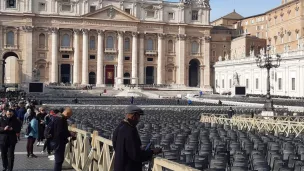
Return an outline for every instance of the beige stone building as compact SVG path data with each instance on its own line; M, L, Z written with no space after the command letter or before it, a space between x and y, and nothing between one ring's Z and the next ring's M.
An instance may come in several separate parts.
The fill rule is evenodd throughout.
M14 82L25 83L36 81L51 83L94 84L98 86L130 84L172 84L184 86L192 86L210 89L210 31L212 27L209 23L210 13L209 0L194 0L190 3L183 2L177 3L166 2L161 0L157 1L127 0L121 1L99 0L4 0L0 2L0 17L1 25L0 34L3 38L0 44L1 56L1 82L10 83Z
M262 14L257 15L245 18L237 22L235 26L240 33L246 34L250 34L251 36L255 36L262 39L267 39L267 44L272 45L275 53L281 53L285 52L299 49L301 44L300 39L303 35L303 23L301 18L303 15L303 5L304 1L300 0L283 0L281 5Z
M237 38L232 38L230 58L221 58L213 65L214 71L214 88L215 92L222 93L233 92L235 86L245 86L247 94L256 94L260 95L266 94L267 76L267 70L257 67L255 56L259 55L263 56L262 60L265 60L265 55L270 55L272 59L276 59L277 55L281 57L279 68L272 68L270 72L270 90L272 95L296 97L304 97L304 81L303 77L304 71L304 52L303 29L303 23L302 18L304 15L303 10L304 4L304 0L282 0L282 4L279 6L264 13L242 19L235 23L235 29L238 34ZM266 45L270 45L269 51L265 51ZM276 60L273 64L278 64ZM234 84L236 82L239 84Z

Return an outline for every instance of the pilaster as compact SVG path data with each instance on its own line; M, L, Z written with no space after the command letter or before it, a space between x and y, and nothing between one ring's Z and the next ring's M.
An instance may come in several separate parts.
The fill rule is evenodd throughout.
M22 30L25 32L25 36L24 43L26 46L25 51L25 58L24 56L25 62L25 66L23 72L25 73L25 77L24 81L26 82L30 82L32 81L33 61L33 46L32 48L33 40L33 26L22 26ZM22 80L19 81L22 83Z

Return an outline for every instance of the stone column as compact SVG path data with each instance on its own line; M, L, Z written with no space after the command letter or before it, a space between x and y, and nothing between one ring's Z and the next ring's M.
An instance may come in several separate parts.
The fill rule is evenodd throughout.
M61 71L61 64L59 64L58 67L58 82L61 83L62 82Z
M144 64L145 60L145 50L144 46L145 48L144 44L145 46L144 34L140 34L139 45L140 46L139 49L139 84L145 84L145 78L144 80L145 70Z
M117 71L117 81L116 85L119 86L123 84L123 60L124 62L123 53L124 55L123 50L124 52L123 45L124 41L123 40L123 32L118 32L118 54Z
M70 66L70 83L73 83L73 79L74 79L73 75L74 67L72 63Z
M80 83L79 74L79 31L81 30L75 29L74 32L74 63L73 80L73 84L78 84Z
M24 72L26 77L25 78L25 82L31 82L33 78L32 79L33 65L33 45L32 47L33 41L33 27L31 26L23 26L22 29L25 33L25 40L24 44L26 45L25 54L25 64L23 72ZM14 43L17 44L17 42ZM17 37L16 35L15 37ZM22 80L21 81L22 83Z
M103 31L99 30L96 32L98 32L98 36L97 51L97 79L96 86L99 87L104 87L104 78L103 80L104 74L104 53L103 49L104 45L103 44L104 40L104 36Z
M19 73L19 83L22 84L22 79L23 81L22 77L23 79L22 75L23 77L22 66L23 60L18 60L18 65L19 71L18 75ZM2 65L2 63L0 62L1 67ZM37 69L39 69L38 67ZM39 79L40 81L40 78Z
M177 59L178 71L177 76L178 74L177 84L180 84L181 86L185 86L185 56L186 44L186 40L185 42L186 35L184 34L179 34L178 37L177 55Z
M157 70L157 84L161 84L165 83L163 81L163 79L164 81L163 76L165 76L165 71L163 63L163 57L164 59L163 52L163 42L164 34L159 34L158 37L158 53Z
M138 64L137 60L138 56L137 54L138 52L137 43L137 38L138 34L135 32L133 32L132 35L133 36L132 41L132 77L131 84L137 84L138 82L138 71L137 64L138 66L137 62Z
M57 60L58 52L58 32L57 28L52 28L50 29L52 33L52 46L51 63L51 78L50 82L53 83L58 83L58 58Z
M106 80L106 66L103 66L103 81L105 85L107 83L105 82Z
M87 85L88 83L88 30L86 29L84 29L82 30L83 34L83 40L82 47L83 45L82 52L82 83L83 85Z
M4 79L3 76L5 71L3 71L3 64L4 60L2 58L0 61L0 84L3 84L4 83Z
M199 70L200 76L199 81L200 79L200 88L204 88L204 65L200 65Z
M205 64L204 69L204 88L207 89L211 89L210 82L210 42L211 38L210 36L206 36L205 38L204 47L204 66Z

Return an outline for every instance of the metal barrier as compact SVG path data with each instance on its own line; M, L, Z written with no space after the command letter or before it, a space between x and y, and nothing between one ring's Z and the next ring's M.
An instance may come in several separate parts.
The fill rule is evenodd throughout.
M70 131L77 133L77 137L75 141L71 141L67 144L65 154L65 161L73 167L77 171L114 171L114 161L115 153L112 147L112 141L99 136L97 131L94 131L92 134L82 130L70 126ZM194 169L162 158L156 157L153 162L153 167L152 171L161 171L165 168L176 171L200 171L196 169Z
M288 116L272 117L265 117L259 116L252 118L245 117L241 115L239 116L235 116L231 118L227 118L227 115L206 114L202 114L200 122L205 122L213 124L220 124L227 125L232 127L234 126L238 128L240 130L248 130L246 131L256 130L260 132L263 131L272 132L276 135L278 135L278 133L285 133L287 136L292 133L297 137L298 136L304 132L304 126L303 117L292 116L286 117Z

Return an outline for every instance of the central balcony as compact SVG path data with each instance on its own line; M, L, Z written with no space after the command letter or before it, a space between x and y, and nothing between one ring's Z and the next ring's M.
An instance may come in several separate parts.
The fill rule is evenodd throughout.
M117 49L113 48L105 48L105 53L107 53L116 54L117 53Z
M145 53L147 55L154 56L158 54L157 50L146 50Z
M62 46L59 48L60 53L61 52L72 52L73 50L73 48L72 47Z

